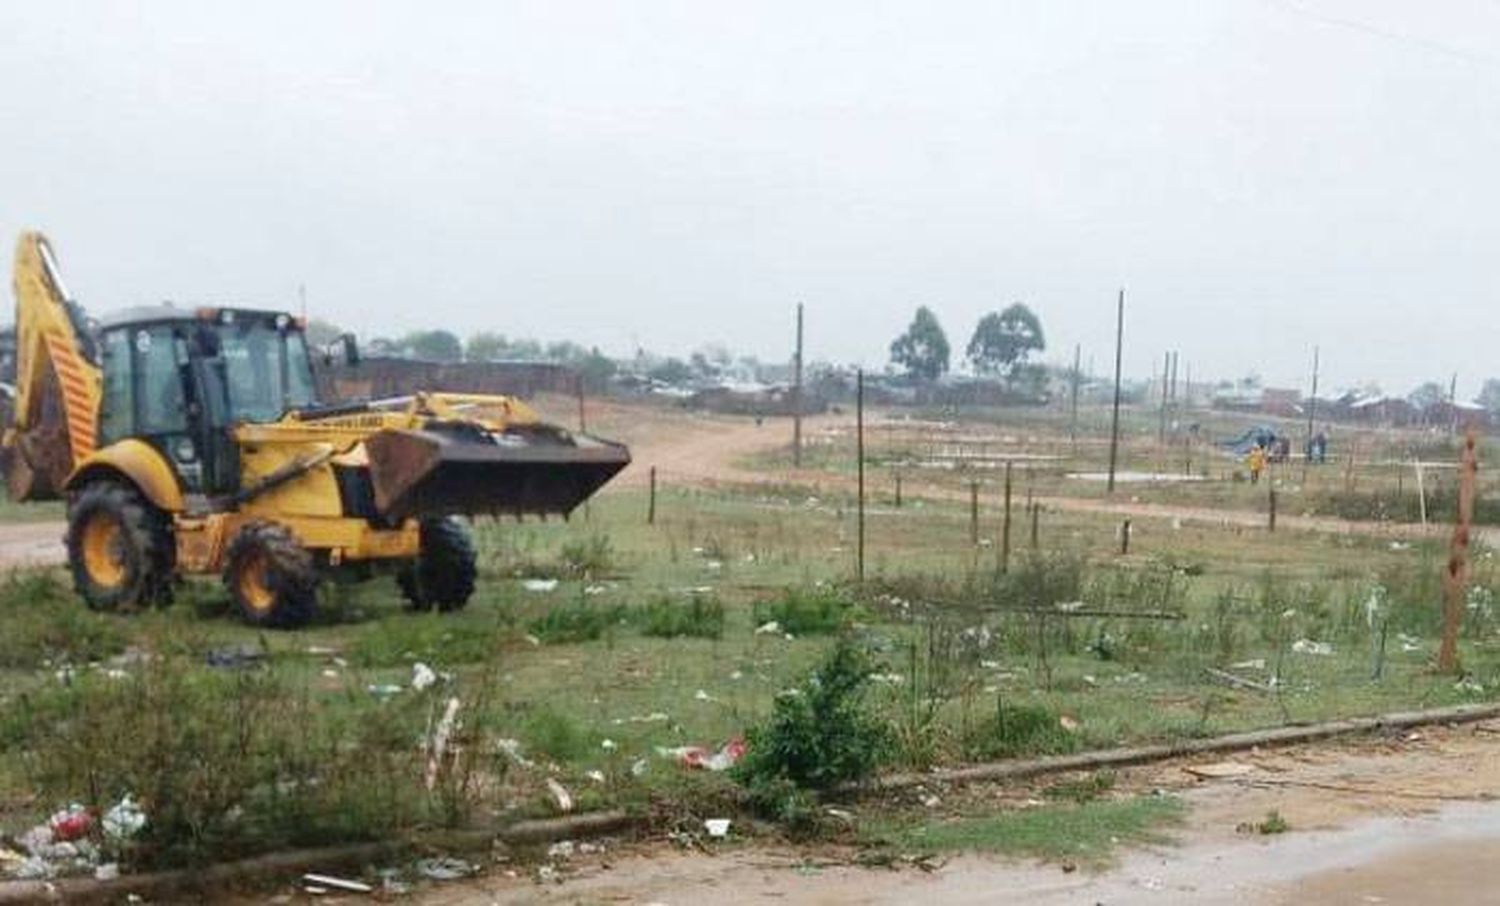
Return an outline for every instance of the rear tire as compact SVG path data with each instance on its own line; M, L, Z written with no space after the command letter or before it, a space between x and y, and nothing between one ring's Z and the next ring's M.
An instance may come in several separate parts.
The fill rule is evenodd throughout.
M283 526L268 522L254 522L244 527L229 546L224 581L244 620L254 626L283 629L295 628L307 624L316 613L319 576L313 558L292 532Z
M421 539L420 554L397 574L397 581L410 609L422 611L435 607L444 612L459 610L466 606L475 589L477 574L477 558L469 529L464 523L452 516L423 519L420 526Z
M169 603L175 563L175 547L170 516L153 506L133 487L109 481L98 481L85 485L70 501L67 533L65 539L75 589L91 609L105 611Z

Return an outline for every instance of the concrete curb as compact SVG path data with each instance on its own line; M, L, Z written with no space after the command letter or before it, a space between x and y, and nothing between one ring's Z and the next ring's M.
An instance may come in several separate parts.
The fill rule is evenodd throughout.
M1500 704L1456 706L1418 711L1396 712L1372 717L1343 719L1314 724L1238 733L1206 739L1152 746L1113 749L1022 761L1010 761L926 772L889 775L869 784L847 791L870 793L904 789L927 784L954 784L1027 778L1063 772L1140 765L1187 756L1248 750L1252 748L1288 746L1338 737L1409 728L1427 725L1471 723L1500 717Z
M643 820L619 810L574 816L521 822L501 829L463 831L421 836L403 840L283 852L200 868L131 875L105 881L88 878L74 878L51 881L0 881L0 906L54 902L86 904L119 903L134 895L150 900L193 895L204 896L238 886L262 883L272 877L294 878L308 872L333 872L339 869L360 869L372 862L403 857L419 847L439 845L456 850L485 848L497 839L516 846L619 832L635 828Z

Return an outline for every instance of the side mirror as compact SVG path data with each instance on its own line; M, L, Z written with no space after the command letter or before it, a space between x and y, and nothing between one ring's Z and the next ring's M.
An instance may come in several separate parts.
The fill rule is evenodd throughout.
M360 363L360 354L355 335L352 333L345 333L339 338L343 351L345 363L348 367L357 367Z

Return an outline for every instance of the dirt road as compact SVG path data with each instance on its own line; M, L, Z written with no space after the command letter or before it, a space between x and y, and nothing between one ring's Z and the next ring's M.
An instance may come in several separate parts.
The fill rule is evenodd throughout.
M833 904L931 902L949 904L1024 902L1031 906L1058 904L1242 904L1495 903L1500 882L1500 852L1500 804L1491 801L1500 782L1500 724L1421 732L1404 739L1241 756L1250 773L1233 779L1198 781L1178 762L1129 772L1121 782L1136 790L1165 789L1183 797L1191 809L1174 845L1126 853L1116 867L1099 873L1068 872L1056 865L960 855L935 872L859 868L830 859L807 864L809 853L753 846L708 856L644 849L578 860L564 865L562 884L496 874L461 885L428 889L418 901L433 906L485 903L584 903L741 904L775 902ZM1238 831L1238 826L1261 820L1273 809L1285 817L1292 830L1272 837Z
M66 555L62 540L65 528L64 523L48 521L0 524L0 569L61 563L65 560Z

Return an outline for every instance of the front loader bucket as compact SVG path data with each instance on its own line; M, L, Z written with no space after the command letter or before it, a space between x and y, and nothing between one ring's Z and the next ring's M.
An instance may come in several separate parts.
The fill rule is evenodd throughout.
M390 519L447 514L567 515L631 461L625 446L589 436L568 434L555 429L539 428L528 430L513 429L497 436L471 430L386 430L369 437L366 444L377 510Z

